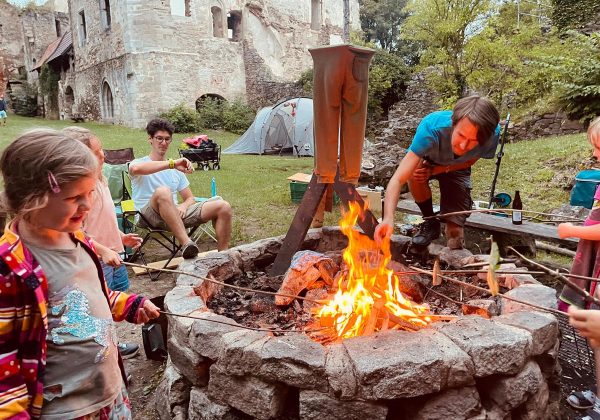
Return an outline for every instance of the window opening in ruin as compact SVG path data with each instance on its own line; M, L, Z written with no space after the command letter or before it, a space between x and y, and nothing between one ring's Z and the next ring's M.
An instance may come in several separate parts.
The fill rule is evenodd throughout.
M114 108L112 91L108 83L109 82L104 81L102 88L102 102L103 114L104 118L111 119L114 117Z
M236 42L241 40L241 30L242 16L240 11L232 11L227 14L228 39L232 41Z
M59 19L55 19L55 28L57 37L60 37L61 35L61 28Z
M74 94L73 90L71 86L67 86L65 90L64 103L64 108L63 112L65 113L65 117L69 118L72 116L73 110L74 98Z
M224 38L223 27L223 14L221 8L216 6L212 6L211 9L213 28L213 37Z
M322 22L321 21L321 0L311 0L311 29L314 30L320 30Z
M178 16L182 16L191 17L191 0L171 0L170 5L171 3L171 15Z
M105 29L109 29L111 26L111 15L110 0L100 0L100 12L103 24Z
M79 23L78 27L79 33L79 42L80 46L84 46L87 37L87 33L85 15L85 14L84 10L80 11L78 15Z

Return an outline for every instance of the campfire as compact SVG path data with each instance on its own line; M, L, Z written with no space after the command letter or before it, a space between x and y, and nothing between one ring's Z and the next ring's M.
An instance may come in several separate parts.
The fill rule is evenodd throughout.
M365 210L357 202L350 202L348 211L344 215L340 223L341 230L348 239L348 245L343 252L343 262L346 268L339 271L336 278L337 293L321 307L316 310L319 326L332 328L330 338L341 339L370 334L374 332L389 329L418 330L433 321L428 306L416 303L402 293L400 285L400 277L403 273L396 273L387 265L391 262L390 242L388 238L379 246L367 236L355 229L356 222Z

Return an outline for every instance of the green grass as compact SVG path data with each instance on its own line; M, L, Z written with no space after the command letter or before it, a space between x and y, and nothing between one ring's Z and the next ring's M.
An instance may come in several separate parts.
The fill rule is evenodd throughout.
M217 183L217 192L232 204L234 211L233 244L250 242L260 238L283 234L287 231L297 208L290 200L289 183L286 178L297 172L310 172L313 166L313 158L301 158L246 155L222 155L220 171L197 171L189 176L193 192L198 196L209 196L211 179L214 175ZM584 134L549 138L506 145L495 192L507 192L512 196L515 190L520 190L523 203L525 209L545 212L569 201L569 192L560 188L551 182L558 170L580 168L582 162L592 154ZM89 122L80 125L90 129L100 137L107 149L133 147L136 156L145 156L149 150L145 131ZM0 148L3 148L25 130L38 127L61 129L71 122L18 117L11 114L6 127L0 127ZM473 198L487 201L494 172L495 159L489 160L482 159L473 167ZM239 137L235 134L219 131L205 131L208 135L225 149ZM169 157L177 157L177 146L187 134L175 134ZM340 210L326 216L325 224L336 224Z

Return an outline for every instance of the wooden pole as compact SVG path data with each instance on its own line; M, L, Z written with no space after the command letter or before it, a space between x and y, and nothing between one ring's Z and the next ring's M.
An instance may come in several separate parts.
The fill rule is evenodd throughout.
M343 14L343 40L345 43L349 43L350 39L350 9L349 0L343 0L343 7L344 5Z

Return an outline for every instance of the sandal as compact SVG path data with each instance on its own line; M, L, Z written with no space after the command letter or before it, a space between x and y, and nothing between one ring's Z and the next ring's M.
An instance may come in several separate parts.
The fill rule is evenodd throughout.
M586 390L584 391L580 391L572 392L566 399L569 405L570 405L574 408L579 409L588 409L593 407L595 402L595 394L590 390Z

